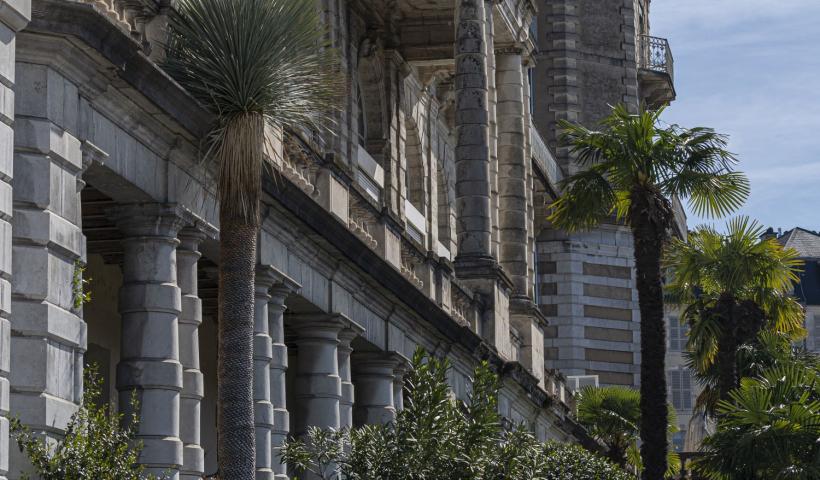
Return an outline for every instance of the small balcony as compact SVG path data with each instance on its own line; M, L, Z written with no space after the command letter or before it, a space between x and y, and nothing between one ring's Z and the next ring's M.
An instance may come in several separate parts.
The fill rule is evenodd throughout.
M676 99L674 84L674 62L669 43L667 39L645 35L639 35L637 49L638 59L638 76L641 100L646 104L647 108L656 109L669 104Z

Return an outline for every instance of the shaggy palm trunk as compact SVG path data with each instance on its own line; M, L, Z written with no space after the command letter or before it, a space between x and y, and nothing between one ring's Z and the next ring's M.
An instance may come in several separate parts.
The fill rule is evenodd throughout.
M218 458L222 479L252 480L255 475L255 445L253 399L253 352L254 282L257 241L257 227L241 220L220 215L219 317L218 378Z
M220 219L219 307L218 354L218 457L220 478L224 480L253 480L255 476L255 441L253 397L253 349L255 278L263 154L264 144L264 120L259 114L245 114L233 119L226 126L218 153L221 162L219 175Z
M735 299L728 295L722 295L719 301L719 312L722 317L722 327L720 335L718 339L718 348L716 361L718 370L719 391L720 399L727 399L730 391L739 386L737 364L737 353L739 341L738 337L737 319L735 313Z
M666 222L662 219L667 219L671 213L666 201L656 193L636 189L632 194L630 219L634 240L634 253L636 264L636 281L641 319L641 398L640 402L641 418L640 424L641 454L644 469L642 473L642 480L663 480L667 468L667 432L668 424L667 391L665 375L665 333L661 265L661 257L666 234Z

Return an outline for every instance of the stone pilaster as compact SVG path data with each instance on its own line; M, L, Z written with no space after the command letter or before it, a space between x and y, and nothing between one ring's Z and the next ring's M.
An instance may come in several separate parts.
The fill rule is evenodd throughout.
M120 409L128 415L132 414L131 396L135 394L139 404L139 427L137 439L144 444L139 462L145 466L148 473L163 475L175 480L179 478L179 470L183 462L183 444L180 438L180 395L183 388L183 371L179 361L178 320L182 309L180 289L177 285L177 234L184 225L178 207L168 205L146 204L121 206L111 213L123 235L123 282L119 303L122 325L121 360L117 369L117 384Z
M491 236L492 229L491 202L488 97L486 34L486 8L484 0L462 0L456 3L455 86L456 108L455 128L456 142L455 162L456 166L456 195L458 256L466 258L491 258L492 245Z
M272 358L269 372L271 393L270 398L273 410L273 426L271 430L271 467L277 480L287 480L287 466L282 463L279 449L287 439L290 432L290 421L286 397L286 373L288 366L288 350L285 343L284 322L283 315L286 309L285 300L291 293L297 291L300 287L290 279L285 278L276 283L270 291L270 299L268 305L269 334L272 342Z
M528 265L528 251L527 170L528 160L525 155L525 138L524 81L522 69L522 53L520 48L513 47L496 50L497 76L499 151L500 228L501 232L500 263L512 281L514 288L513 296L526 296L529 290Z
M270 369L273 356L269 317L269 306L271 299L270 291L276 279L272 268L263 266L257 266L255 295L253 360L254 364L254 383L253 387L255 428L256 438L256 480L270 480L274 478L271 460L272 451L271 434L274 425L273 408L271 397Z
M30 18L30 3L12 0L0 0L0 31L2 35L0 46L2 53L0 64L0 97L6 100L0 103L0 142L5 148L0 149L0 189L3 193L0 202L0 229L2 241L0 245L0 480L5 480L9 465L9 425L7 417L10 397L9 380L11 364L11 303L12 243L10 239L12 235L12 182L14 133L13 126L14 119L15 49L16 33L27 25Z
M393 355L386 353L362 353L354 355L353 365L357 396L354 411L354 421L356 425L377 424L384 424L395 420L396 414L394 399L394 372L398 364L397 360Z
M179 234L180 245L177 249L177 277L181 295L181 312L179 316L179 356L183 371L183 388L180 395L180 438L183 443L183 462L180 472L180 480L197 480L204 476L205 470L204 451L201 445L201 404L204 394L204 384L203 375L200 369L199 338L199 327L202 322L202 303L198 293L198 262L201 256L199 246L206 236L203 232L193 228L185 228Z
M304 434L309 426L313 426L325 429L340 429L341 379L339 375L338 354L339 334L347 325L347 320L340 315L318 314L294 316L293 325L296 334L295 341L298 350L296 369L294 418L295 424L292 433L298 436Z
M340 333L339 337L338 358L342 397L340 401L340 428L353 428L353 411L355 395L355 389L352 381L351 364L351 355L353 351L351 343L357 336L361 335L365 331L360 327L356 326L353 328L346 328Z
M397 355L398 359L397 365L393 372L393 392L394 408L397 413L404 409L404 392L403 390L405 382L405 375L410 371L410 364L408 360L402 356Z
M81 142L76 137L77 111L64 107L77 99L77 89L60 75L46 66L18 63L11 71L16 69L14 142L6 124L1 124L0 131L9 132L4 151L10 154L14 144L14 190L2 188L2 206L13 207L13 229L6 228L9 216L2 217L4 248L10 249L11 256L4 256L0 268L4 272L13 272L10 292L6 287L9 276L0 274L2 293L2 312L11 312L10 359L5 366L11 367L9 404L4 397L0 405L7 406L32 430L45 432L47 436L60 436L82 396L82 366L86 343L86 325L82 320L82 307L77 279L85 258L85 240L82 233L78 189L83 184L77 181L83 169ZM16 478L29 463L15 447L10 455L9 477ZM3 164L2 171L10 175L12 164ZM8 325L4 323L1 336L6 336ZM7 177L0 185L9 186Z

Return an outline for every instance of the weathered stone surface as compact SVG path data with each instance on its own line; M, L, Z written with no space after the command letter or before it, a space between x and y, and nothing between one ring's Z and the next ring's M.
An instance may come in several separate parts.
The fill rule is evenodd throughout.
M177 235L186 223L177 207L157 204L137 204L118 208L111 213L123 235L123 284L120 295L120 313L122 320L121 360L117 368L117 384L120 408L128 413L131 409L130 397L135 391L139 402L139 429L137 437L145 445L139 460L149 472L168 475L173 479L178 479L183 465L183 443L180 437L180 402L183 389L183 367L180 362L179 341L179 317L182 311L181 291L177 284Z

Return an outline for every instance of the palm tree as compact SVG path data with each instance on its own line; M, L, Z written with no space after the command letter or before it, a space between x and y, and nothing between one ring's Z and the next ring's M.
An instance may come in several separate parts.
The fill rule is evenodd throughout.
M666 434L667 421L665 367L665 337L661 263L662 252L673 220L673 212L669 198L673 196L687 199L697 215L724 216L742 205L751 190L744 174L732 171L737 159L726 150L727 138L707 128L683 129L677 126L661 127L658 122L663 109L652 112L641 109L637 114L630 114L624 105L613 107L612 113L601 122L601 131L595 131L567 122L561 122L562 141L570 146L570 152L583 169L562 181L562 195L552 206L551 223L569 231L590 228L614 215L617 221L625 221L632 230L641 323L641 416L646 420L640 425L645 480L661 480L666 470L667 443Z
M592 436L605 444L607 448L607 459L624 469L629 467L639 469L641 462L638 446L641 419L640 410L640 391L620 386L597 387L587 386L580 391L577 401L577 415L579 423L585 427ZM675 452L671 451L667 455L668 465L666 477L671 478L680 471L680 459ZM675 408L668 404L669 420L667 428L667 438L678 431Z
M206 159L216 164L220 223L218 389L218 452L221 478L248 480L254 478L254 419L252 393L252 348L257 237L260 223L261 183L265 164L271 159L265 154L270 132L286 127L321 125L327 117L328 106L334 105L340 79L332 51L324 46L325 32L315 2L308 0L177 0L170 24L170 37L164 69L216 117L216 121L206 140Z
M795 362L770 369L757 378L745 378L739 388L731 391L727 400L721 400L718 405L718 427L716 433L705 439L701 450L702 456L695 461L694 470L711 480L814 479L820 478L820 409L820 373L816 366Z
M761 239L764 229L757 223L746 217L738 217L727 222L727 235L721 234L711 227L703 226L691 234L686 242L679 239L673 240L665 259L673 280L667 285L669 300L685 306L680 320L690 324L690 330L687 345L689 365L706 386L697 406L711 413L717 398L726 399L729 391L738 387L740 376L739 356L741 346L756 344L760 331L769 331L785 335L793 341L803 336L803 308L792 295L802 263L794 249L784 249L776 239Z

